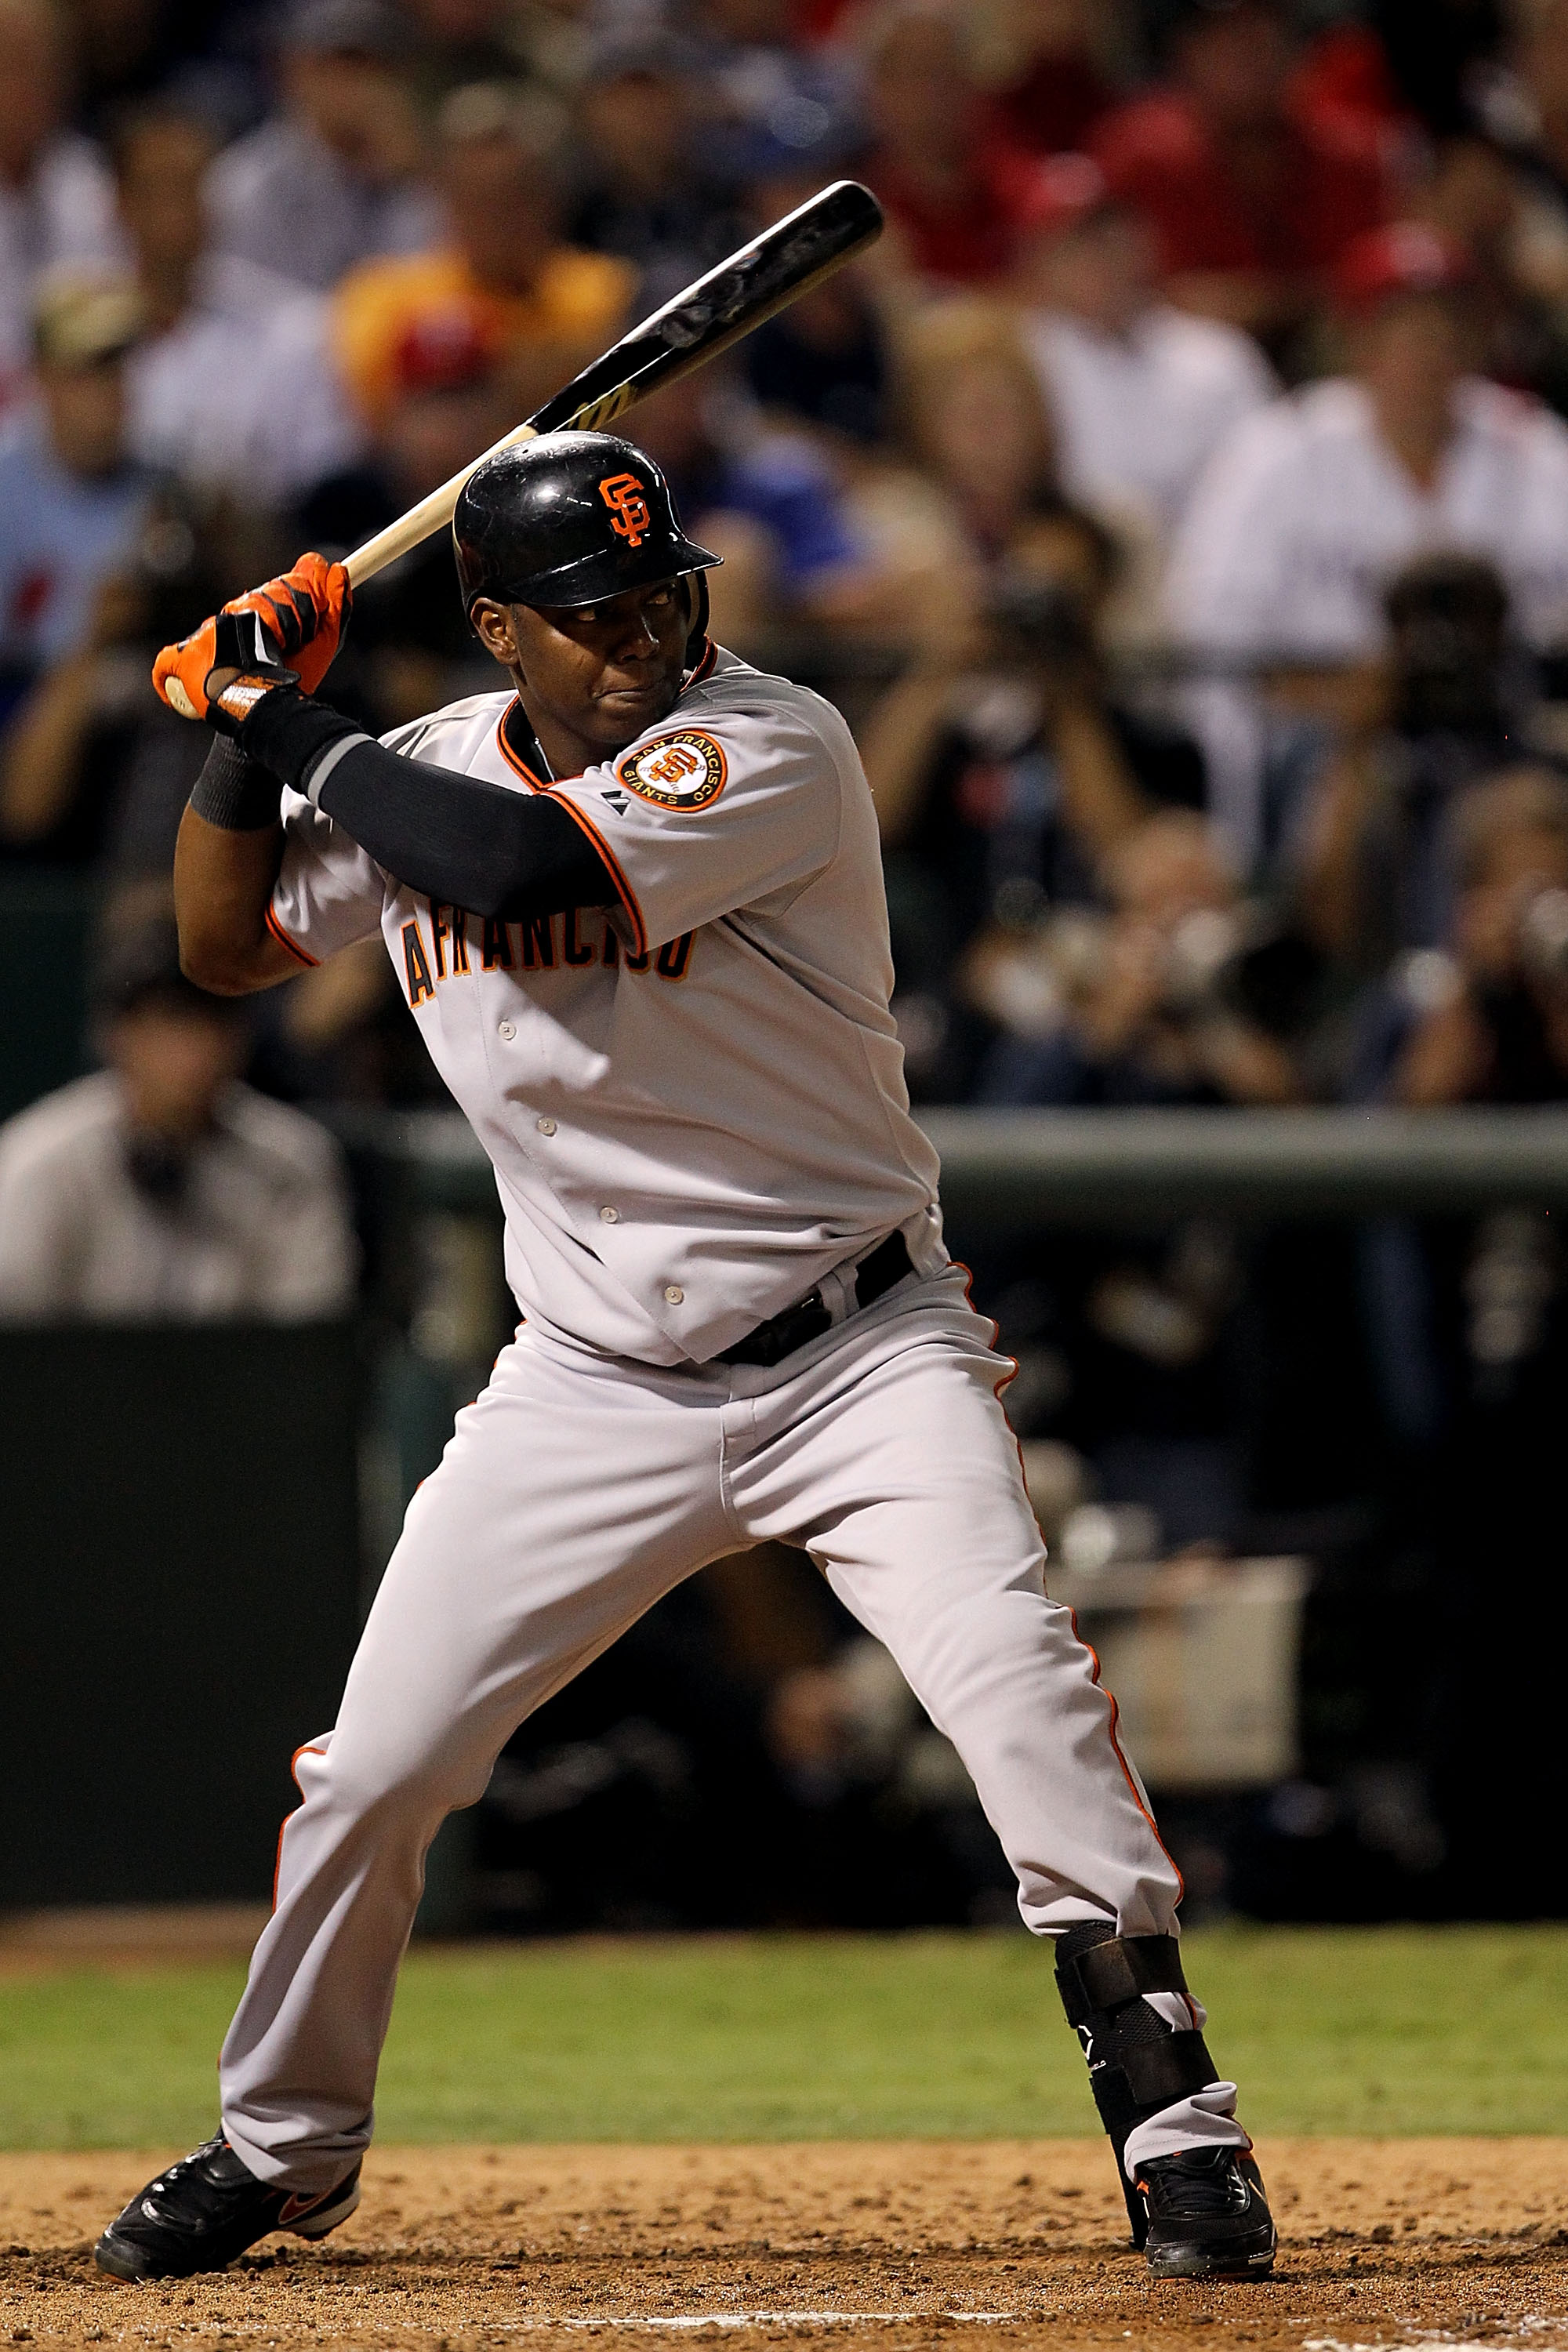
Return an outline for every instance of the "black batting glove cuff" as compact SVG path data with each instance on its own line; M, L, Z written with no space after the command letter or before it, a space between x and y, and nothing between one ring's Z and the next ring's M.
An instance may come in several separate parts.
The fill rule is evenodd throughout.
M216 732L237 740L260 702L271 694L298 689L297 674L280 667L256 666L239 668L221 689L214 692L210 680L228 665L218 665L207 674L205 722Z
M219 735L212 743L206 760L189 798L191 809L206 822L221 829L240 832L264 829L279 822L280 788L277 776L245 756L236 741Z
M235 730L243 753L268 768L285 786L308 793L312 776L336 747L366 740L355 724L301 692L295 684L266 683L251 675L236 680L218 700L226 703L241 689L254 689Z

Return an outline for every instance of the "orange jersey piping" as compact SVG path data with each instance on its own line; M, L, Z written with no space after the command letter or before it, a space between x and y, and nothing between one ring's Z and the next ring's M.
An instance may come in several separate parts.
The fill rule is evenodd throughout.
M648 953L647 927L638 903L615 855L590 819L571 801L552 793L561 806L576 823L595 846L615 884L624 908L635 927L637 944L630 952L641 955Z
M506 735L505 726L511 709L520 706L520 698L514 696L512 701L504 708L497 725L497 744L503 757L515 772L522 778L535 793L545 792L549 788L546 781L537 776L513 750Z
M264 919L267 929L276 941L305 967L311 969L318 968L320 960L312 956L286 931L269 903L266 910Z
M1091 1661L1091 1681L1108 1704L1107 1729L1112 1748L1138 1810L1175 1875L1178 1886L1178 1902L1184 1898L1185 1890L1184 1874L1161 1836L1153 1816L1140 1791L1138 1782L1118 1736L1119 1704L1114 1695L1102 1682L1100 1655L1079 1631L1075 1612L1068 1612L1072 1633ZM1007 1357L1008 1370L996 1383L994 1391L1000 1407L1002 1391L1017 1373L1016 1360ZM963 1261L953 1261L965 1277L966 1302L973 1307L971 1269ZM986 1318L992 1324L992 1348L999 1353L1000 1326L993 1318ZM1018 1453L1020 1474L1025 1475L1021 1443L1007 1423Z
M276 1911L283 1839L289 1822L301 1808L297 1807L283 1818L278 1835L272 1886L272 1910ZM298 1780L297 1767L300 1759L305 1753L325 1754L325 1750L308 1741L295 1750L290 1759L289 1768L290 1776L300 1791L302 1804L304 1801L304 1793Z

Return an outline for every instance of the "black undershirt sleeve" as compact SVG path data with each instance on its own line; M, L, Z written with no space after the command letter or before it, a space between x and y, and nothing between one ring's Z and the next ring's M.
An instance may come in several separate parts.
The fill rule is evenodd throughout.
M563 803L542 795L528 795L395 753L370 739L340 715L292 690L279 689L264 698L240 731L240 749L285 783L304 793L399 882L425 896L476 915L512 919L616 903L618 893L599 853Z

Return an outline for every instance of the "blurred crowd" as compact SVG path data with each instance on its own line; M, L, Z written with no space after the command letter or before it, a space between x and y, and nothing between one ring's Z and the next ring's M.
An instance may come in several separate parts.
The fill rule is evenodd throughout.
M844 701L861 737L887 842L902 1029L918 1097L1019 1103L1537 1099L1562 1091L1559 673L1568 669L1568 8L1558 0L239 0L199 13L174 0L0 0L0 860L89 872L114 895L161 882L201 740L150 700L147 650L304 545L348 548L510 425L635 319L835 175L863 176L890 224L874 252L637 419L694 527L726 557L714 583L715 634L742 653L789 662ZM380 730L489 680L437 540L365 589L331 692ZM269 1022L273 1091L401 1101L431 1087L376 971L305 984Z
M1547 1104L1568 1087L1568 0L0 0L0 890L73 873L100 909L91 1033L101 1068L0 1129L0 1311L331 1314L353 1290L357 1255L341 1166L300 1106L431 1104L441 1095L374 943L237 1014L180 981L165 903L174 833L205 743L147 690L152 650L308 546L341 554L506 431L638 317L831 179L864 179L889 218L873 251L635 419L697 536L725 557L711 579L716 636L828 692L857 729L882 824L903 1042L916 1101L1051 1107ZM1439 1237L1400 1220L1285 1251L1209 1222L1123 1240L1070 1236L976 1269L1020 1356L1015 1419L1073 1451L1103 1497L1152 1510L1168 1543L1257 1541L1365 1489L1370 1423L1389 1460L1430 1464L1459 1422L1556 1365L1559 1265L1546 1219L1527 1212ZM498 679L467 631L439 538L367 586L326 693L377 731ZM304 1219L311 1249L268 1252Z

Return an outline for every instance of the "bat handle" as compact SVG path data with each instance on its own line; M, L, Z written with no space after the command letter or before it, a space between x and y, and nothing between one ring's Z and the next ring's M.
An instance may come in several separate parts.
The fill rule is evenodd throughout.
M434 533L450 523L462 488L478 467L498 453L537 436L535 426L524 424L507 435L387 527L355 549L345 560L351 585L356 589Z

